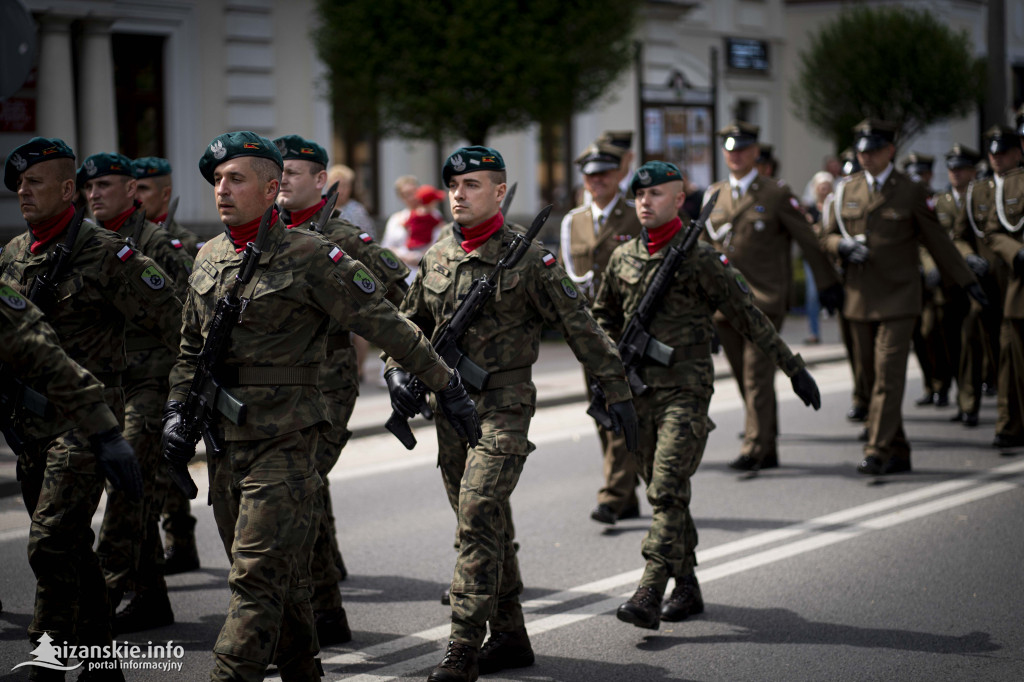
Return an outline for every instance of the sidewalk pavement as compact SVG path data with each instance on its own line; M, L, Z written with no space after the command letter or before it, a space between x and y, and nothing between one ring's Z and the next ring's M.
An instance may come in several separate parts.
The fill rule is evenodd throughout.
M534 365L533 380L537 388L538 408L583 401L585 397L583 374L581 367L566 343L560 339L542 342L538 362ZM349 423L353 435L347 447L352 448L358 438L385 433L384 423L391 414L389 395L378 371L378 362L374 356L366 360L366 377L360 388L360 395ZM818 364L845 360L845 351L839 338L838 324L835 318L821 319L821 342L809 346L803 342L809 333L806 317L790 315L783 326L782 336L794 351L801 355L809 367ZM21 494L15 475L15 457L0 437L0 497ZM713 356L716 380L731 376L731 371L723 352ZM396 439L395 448L402 448Z

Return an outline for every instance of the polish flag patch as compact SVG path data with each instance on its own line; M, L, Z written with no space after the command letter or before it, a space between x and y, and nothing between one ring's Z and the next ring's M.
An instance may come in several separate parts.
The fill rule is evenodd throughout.
M134 252L129 246L125 245L117 254L117 257L123 262L127 261L133 254Z
M552 254L548 253L543 256L542 261L546 267L552 267L556 262L556 258Z
M174 248L179 249L183 248L183 245L179 239L174 238L169 241Z
M339 262L344 255L343 251L339 248L335 246L329 253L328 257L335 263Z
M936 204L934 197L926 197L926 204L929 209L934 212Z
M373 242L373 240L372 236L365 232L362 232L359 236L359 237L364 243L368 243L368 244Z
M730 264L728 258L724 255L726 254L719 254L719 259L723 264L727 266Z

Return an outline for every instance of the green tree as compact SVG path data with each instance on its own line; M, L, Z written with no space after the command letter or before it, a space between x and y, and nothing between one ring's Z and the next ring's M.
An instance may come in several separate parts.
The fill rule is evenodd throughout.
M985 81L983 60L974 57L970 40L965 31L957 32L941 23L929 12L896 7L875 7L857 6L843 12L811 38L810 47L799 53L800 69L797 80L790 92L795 114L834 142L836 150L848 147L852 140L852 127L869 116L897 123L900 131L897 142L909 140L930 124L949 117L966 115L981 99Z
M478 0L470 3L464 0L317 0L320 22L313 35L318 54L328 67L331 98L339 131L345 136L358 132L421 139L463 138L474 144L484 144L491 133L520 128L532 122L560 122L597 101L630 62L632 33L639 0Z

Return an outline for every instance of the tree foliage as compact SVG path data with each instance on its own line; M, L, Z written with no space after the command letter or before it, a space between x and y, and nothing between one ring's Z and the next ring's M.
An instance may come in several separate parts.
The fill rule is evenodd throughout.
M974 57L970 40L965 31L957 32L941 23L929 12L897 7L870 7L860 5L842 12L837 19L824 25L811 39L809 47L799 53L800 67L797 81L790 93L796 115L833 141L838 151L852 142L852 127L865 118L874 117L897 123L900 131L897 142L909 140L930 124L949 117L966 115L982 97L984 85L984 61Z
M560 122L595 102L630 63L631 40L638 0L439 0L317 0L320 22L313 35L318 54L328 67L331 96L339 127L420 139L463 138L482 145L491 133L520 128L532 122Z

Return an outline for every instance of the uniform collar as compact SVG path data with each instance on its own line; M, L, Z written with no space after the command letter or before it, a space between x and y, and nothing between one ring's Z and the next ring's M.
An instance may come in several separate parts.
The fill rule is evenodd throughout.
M729 178L730 188L731 189L739 187L741 191L741 194L745 196L749 191L751 186L758 175L756 167L741 179L735 179L731 174Z
M590 205L593 220L595 225L599 225L601 216L605 216L605 220L611 217L621 195L618 191L616 194L605 208L601 209L592 201Z
M876 179L880 187L883 187L890 176L894 168L893 164L891 161L882 172L877 177L873 176L866 170L864 172L869 185L872 186Z

